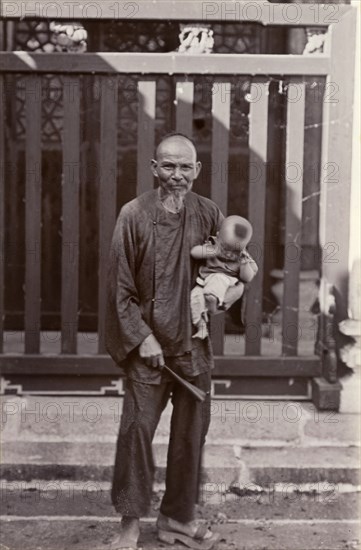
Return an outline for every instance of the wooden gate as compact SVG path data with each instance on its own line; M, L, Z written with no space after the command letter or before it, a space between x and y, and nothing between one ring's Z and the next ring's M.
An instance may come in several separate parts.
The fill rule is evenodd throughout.
M158 75L172 75L174 81L175 129L192 136L194 79L197 75L212 75L212 144L210 152L213 166L227 167L229 159L229 136L231 111L230 78L236 75L251 75L249 126L249 167L248 216L255 230L251 247L259 265L259 274L248 292L245 335L229 343L225 335L223 314L213 318L212 335L216 360L213 383L224 386L223 395L310 398L310 381L323 376L331 396L339 392L333 364L334 338L330 335L327 296L332 288L338 316L345 318L348 262L351 139L355 26L355 9L345 5L278 4L239 2L163 2L135 2L137 20L158 19L212 22L232 20L257 22L266 25L327 28L324 53L313 55L267 55L215 54L183 55L179 53L85 53L81 54L8 52L0 53L0 153L2 160L0 175L0 353L3 391L32 393L93 393L95 379L104 394L119 390L119 372L105 352L104 341L106 258L117 213L117 123L119 75L137 74L138 118L136 195L153 188L153 178L145 160L153 157ZM58 336L42 330L41 278L47 276L41 269L41 233L42 153L41 128L42 76L55 73L61 77L63 102L63 131L61 179L61 330ZM306 100L305 81L308 76L325 77L325 92L337 91L331 98L323 97L323 136L319 195L320 309L316 349L299 350L300 331L299 308L303 191L304 137ZM5 220L6 173L9 153L6 142L6 107L11 91L12 75L22 75L25 88L26 137L25 158L25 224L24 331L14 333L4 330L6 282L4 278L6 257L5 229L11 234ZM285 194L284 216L285 238L283 306L279 333L279 347L264 344L274 326L265 325L262 310L265 247L267 240L265 229L267 179L269 174L269 88L271 80L281 75L287 90L287 119L284 162ZM80 199L80 183L82 168L81 105L84 76L91 77L99 84L100 98L98 195L94 198L98 205L98 332L90 334L78 330ZM31 18L69 19L68 8L60 0L48 4L43 0L35 3L24 15ZM227 213L228 174L226 170L211 170L210 197ZM123 4L104 0L96 17L106 19L125 18ZM74 4L71 20L93 18L94 3ZM14 20L22 15L14 3L3 1L1 17ZM335 169L335 177L327 177L330 167ZM322 405L337 408L336 400Z

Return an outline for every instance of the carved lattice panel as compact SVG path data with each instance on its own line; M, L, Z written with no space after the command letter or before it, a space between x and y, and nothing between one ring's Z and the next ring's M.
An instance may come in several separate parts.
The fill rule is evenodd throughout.
M61 136L63 116L63 104L62 81L61 77L54 75L43 75L41 78L41 90L34 90L34 93L41 95L42 103L42 125L41 134L44 145L57 143L61 143ZM15 117L16 123L13 127L15 130L15 136L18 141L22 141L25 137L25 81L23 77L17 76L14 80L15 98Z
M133 75L119 75L118 91L118 143L120 147L133 147L137 142L137 121L138 113L137 84L140 77Z
M236 24L227 23L225 24L214 24L212 27L214 34L214 53L220 53L253 54L260 53L261 49L261 35L262 29L260 25L255 24L235 23Z
M84 28L83 24L78 22L70 22L38 21L27 20L14 22L13 32L9 33L9 27L7 30L8 34L12 36L13 42L11 49L32 52L42 52L51 53L61 51L72 51L81 53L87 50L87 32Z
M43 52L51 52L55 51L56 40L50 28L50 23L47 21L37 21L28 20L24 21L15 22L14 27L14 40L13 49L15 50Z
M165 52L176 51L179 45L180 23L171 21L167 22L151 21L144 22L138 21L113 21L111 22L100 22L98 28L100 37L98 47L99 51ZM235 23L211 24L214 40L214 53L261 53L261 26L256 24Z
M42 79L43 98L42 105L42 138L44 142L48 141L57 143L61 141L61 135L63 119L63 95L62 78L55 75L45 75Z
M121 148L135 147L137 142L138 97L138 92L137 88L140 77L136 75L122 75L119 77L118 130L118 143ZM155 123L157 140L163 135L172 129L173 111L172 107L173 103L173 78L161 75L155 75L157 85L156 108L156 119Z
M99 46L101 51L136 52L165 52L175 50L179 43L178 37L179 31L179 24L176 22L168 22L150 21L144 22L138 21L134 22L126 21L112 21L99 25L100 35L100 42Z

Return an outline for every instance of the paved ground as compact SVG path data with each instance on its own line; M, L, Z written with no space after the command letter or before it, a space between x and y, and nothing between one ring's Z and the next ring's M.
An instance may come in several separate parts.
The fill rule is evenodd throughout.
M213 529L222 534L216 550L355 550L360 548L359 537L359 494L351 492L344 493L339 490L303 493L291 492L285 487L283 491L277 492L250 494L217 494L199 508L198 515L211 524ZM0 550L105 550L119 527L119 521L110 504L108 488L94 491L88 490L90 486L68 485L66 491L52 490L48 484L47 490L40 491L36 484L23 486L9 484L2 486L1 497L2 522L0 540ZM142 534L140 543L145 550L164 550L165 546L157 542L155 520L162 494L159 490L155 495L150 516L142 521Z

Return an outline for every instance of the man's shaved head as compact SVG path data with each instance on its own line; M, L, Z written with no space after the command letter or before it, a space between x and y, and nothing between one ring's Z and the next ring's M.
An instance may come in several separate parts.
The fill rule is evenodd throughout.
M197 152L195 144L193 140L183 133L177 132L166 134L159 143L156 149L156 153L155 155L157 159L160 153L162 153L166 147L170 142L182 144L184 146L188 146L194 153L197 159Z

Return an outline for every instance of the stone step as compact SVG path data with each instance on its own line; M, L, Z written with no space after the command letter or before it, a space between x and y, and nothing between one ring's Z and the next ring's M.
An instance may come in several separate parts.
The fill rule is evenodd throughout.
M211 495L202 493L202 505L198 507L197 515L208 521L224 522L242 519L270 521L285 518L296 520L325 520L358 519L359 493L343 486L334 491L320 484L312 487L303 487L303 490L296 491L290 486L278 486L270 491L256 492L249 491L242 494L231 492L220 494L215 498ZM39 480L31 483L21 482L1 482L0 493L3 516L21 516L31 518L35 516L63 516L80 517L84 516L103 517L119 517L112 505L110 497L110 483L79 482ZM154 491L150 510L147 517L152 518L157 516L164 491L157 486Z
M331 484L346 483L358 486L360 482L359 477L360 452L358 447L256 447L248 447L206 444L203 463L203 483L208 485L208 491L223 492L230 486L242 488L248 484L255 484L265 488L277 483L289 483L294 484L326 482ZM103 442L67 442L9 441L4 445L1 468L1 478L11 481L30 481L34 479L52 480L111 481L115 452L115 444ZM157 466L155 480L159 483L164 481L165 473L167 445L154 444L155 461Z
M210 444L234 444L256 446L341 446L360 445L360 416L356 414L338 414L334 412L318 412L311 403L301 402L217 399L212 401L211 410L211 423L207 439ZM93 397L31 396L27 397L7 396L2 399L1 415L2 441L20 441L59 442L67 441L88 442L114 442L117 436L122 409L123 399L114 397ZM156 442L165 443L169 436L169 427L172 407L169 403L162 416L155 437Z

